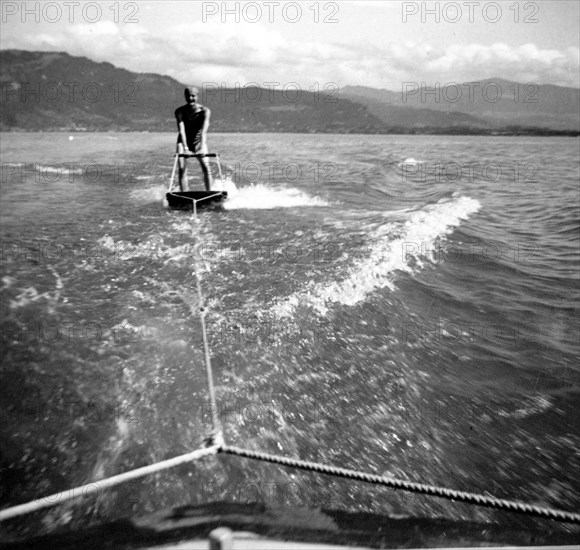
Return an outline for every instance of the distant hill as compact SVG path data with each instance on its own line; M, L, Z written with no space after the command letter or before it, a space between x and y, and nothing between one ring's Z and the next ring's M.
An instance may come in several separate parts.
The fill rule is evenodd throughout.
M184 103L183 84L167 76L152 74L135 73L115 67L109 63L97 63L83 57L74 57L64 53L51 53L5 50L0 53L1 61L0 68L1 104L0 129L118 131L127 130L172 131L176 129L174 109ZM380 133L387 131L385 124L368 112L366 107L347 100L330 103L322 101L321 97L310 92L302 91L300 101L293 103L294 95L280 91L243 88L239 90L215 90L200 100L212 110L212 131L235 132L291 132Z
M373 114L388 124L424 124L428 126L442 124L441 116L446 116L451 124L465 124L491 129L512 126L537 127L556 130L580 130L580 90L550 85L523 84L496 78L462 84L455 86L445 86L438 89L431 87L420 88L421 83L409 84L403 90L396 92L351 85L340 90L342 97L365 104ZM422 110L422 119L418 122L415 116L418 109ZM433 112L439 113L439 118Z
M483 119L461 112L449 112L432 109L420 104L412 106L406 106L397 101L401 95L394 92L362 87L352 87L348 86L340 90L340 97L365 105L372 114L389 126L422 129L438 127L453 127L486 128L490 125Z
M578 133L580 125L579 90L548 85L532 88L499 79L489 79L480 83L471 99L468 86L461 86L462 97L453 103L457 90L449 87L437 91L441 101L436 101L433 93L409 93L404 99L400 92L350 86L340 90L335 99L327 94L317 94L302 90L299 99L291 90L287 92L257 88L225 89L209 89L200 100L212 110L211 131L222 132L379 133L532 133L548 134L561 132ZM52 131L175 131L174 109L183 103L183 84L168 76L148 73L137 73L62 52L33 52L18 50L2 50L0 54L0 130ZM480 93L484 87L492 99L499 86L502 92L502 100L494 103Z

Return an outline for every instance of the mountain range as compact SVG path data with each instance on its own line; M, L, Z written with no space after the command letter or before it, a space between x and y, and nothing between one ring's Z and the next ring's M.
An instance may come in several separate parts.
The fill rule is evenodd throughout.
M391 124L427 126L440 125L446 119L448 124L485 128L499 128L509 126L536 127L560 130L578 130L580 126L580 90L550 85L538 85L534 83L517 83L498 78L492 78L474 82L460 83L444 86L428 86L423 83L403 83L399 92L360 87L349 86L340 90L345 97L363 104L380 119ZM418 110L422 115L417 117Z
M201 102L212 110L211 130L217 132L379 133L556 134L580 135L580 90L550 85L522 84L500 79L489 79L478 82L444 86L428 87L419 83L404 83L400 92L356 86L318 91L249 87L225 88L217 84L197 83L201 91ZM62 52L34 52L19 50L2 50L0 54L0 131L176 131L174 109L183 103L184 84L168 76L149 73L137 73Z

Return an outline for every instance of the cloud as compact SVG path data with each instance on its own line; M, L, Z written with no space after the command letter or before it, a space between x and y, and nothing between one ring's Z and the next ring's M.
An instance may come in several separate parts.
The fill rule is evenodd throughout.
M393 42L380 46L368 43L352 44L317 41L314 35L310 41L288 39L271 27L259 24L230 24L206 22L182 23L156 34L136 25L121 26L104 21L93 24L71 25L61 34L21 34L3 42L3 47L53 51L59 50L101 61L106 61L133 71L167 74L183 82L216 82L232 86L237 83L296 82L307 88L317 83L335 82L340 85L367 85L398 90L403 82L424 82L428 84L469 81L493 77L497 77L524 82L549 83L578 87L580 48L570 47L562 50L542 49L531 43L513 46L504 43L455 45L444 48L421 42Z
M516 47L512 47L502 43L497 43L490 46L486 46L479 44L473 44L466 46L453 46L440 53L423 66L423 73L435 78L439 75L444 75L453 78L453 74L461 76L463 80L474 80L491 76L505 78L509 80L543 83L552 83L577 87L579 85L578 48L569 48L563 51L555 50L540 50L533 44L526 44Z

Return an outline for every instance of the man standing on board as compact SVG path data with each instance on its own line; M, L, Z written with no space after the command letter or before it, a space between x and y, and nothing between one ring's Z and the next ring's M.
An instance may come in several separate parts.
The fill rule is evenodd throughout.
M206 134L209 126L210 110L197 102L198 90L195 86L187 86L184 92L186 104L176 109L175 114L178 128L177 149L177 154L200 154L205 155L208 153L206 141ZM200 163L203 174L205 188L209 191L212 185L212 177L209 167L209 163L206 157L197 157ZM186 181L186 157L179 157L179 187L182 192Z

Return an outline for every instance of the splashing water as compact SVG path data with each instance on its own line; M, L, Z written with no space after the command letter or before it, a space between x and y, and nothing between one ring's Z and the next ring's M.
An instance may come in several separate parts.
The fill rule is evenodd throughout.
M264 209L287 208L299 206L327 206L330 204L318 197L313 197L297 189L293 188L276 189L264 184L251 185L246 187L238 188L231 182L232 187L228 190L228 199L224 204L225 209L229 210L242 209Z
M466 197L460 197L453 200L426 206L422 209L411 213L402 228L395 223L388 223L379 227L369 235L369 254L349 268L345 277L338 281L326 281L312 285L306 292L298 292L281 301L272 308L273 315L282 318L292 316L295 309L301 305L311 307L321 315L326 315L328 311L327 302L333 302L351 306L363 301L370 292L385 287L393 289L392 274L395 270L410 272L415 268L421 268L424 264L421 250L433 250L436 240L451 232L461 221L480 209L479 201ZM409 263L409 256L413 259Z
M279 189L271 187L266 184L252 184L248 186L238 188L232 178L226 177L222 180L218 178L214 179L212 190L219 191L226 191L229 199L222 204L226 210L249 209L265 209L288 208L300 206L329 206L328 202L318 197L313 197L295 188L287 188ZM143 204L155 202L163 200L168 188L164 186L156 185L154 186L132 190L130 194L131 200Z

